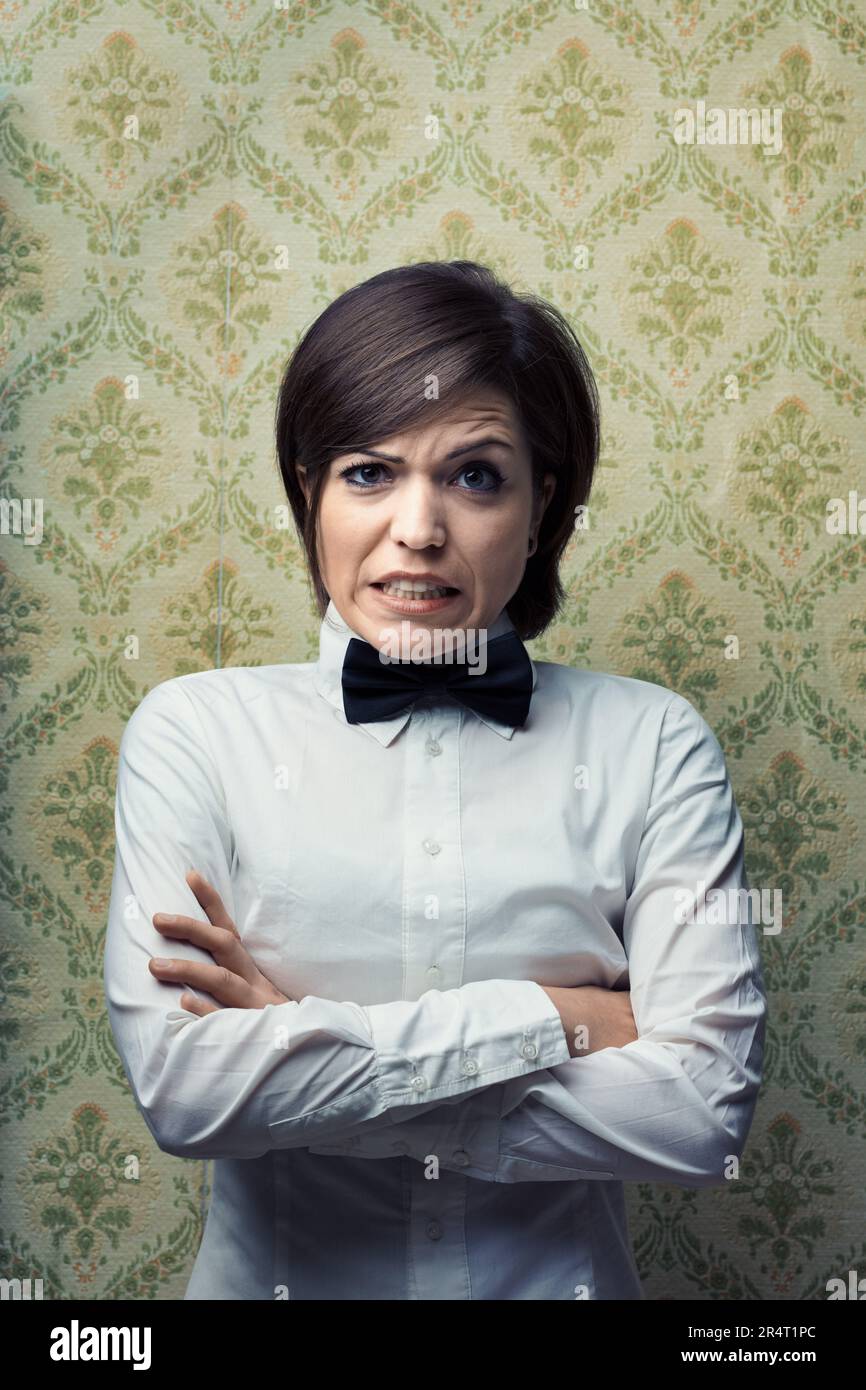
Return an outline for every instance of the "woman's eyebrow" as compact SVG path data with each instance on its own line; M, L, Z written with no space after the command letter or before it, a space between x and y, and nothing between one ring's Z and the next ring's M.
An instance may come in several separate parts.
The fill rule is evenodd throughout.
M449 452L445 457L446 461L453 459L466 453L486 447L496 446L514 451L514 446L511 442L493 437L485 438L459 447ZM398 456L391 455L371 448L344 449L345 453L357 452L377 457L393 463L405 463L404 459Z

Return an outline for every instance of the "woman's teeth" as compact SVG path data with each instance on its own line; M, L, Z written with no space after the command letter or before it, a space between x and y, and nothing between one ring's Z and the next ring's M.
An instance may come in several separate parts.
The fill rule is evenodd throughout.
M447 587L430 585L423 582L419 582L399 580L386 582L381 586L384 593L392 596L419 599L444 597L452 590Z

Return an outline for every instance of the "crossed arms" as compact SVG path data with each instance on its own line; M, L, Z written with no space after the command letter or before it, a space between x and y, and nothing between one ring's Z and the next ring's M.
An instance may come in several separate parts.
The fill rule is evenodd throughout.
M214 885L232 918L231 839L217 775L197 726L196 709L178 681L157 685L136 709L123 734L117 778L116 851L105 955L105 986L112 1028L135 1099L158 1146L170 1153L190 1157L251 1157L293 1146L380 1160L403 1152L486 1181L653 1179L694 1187L724 1182L727 1161L744 1149L760 1082L766 1003L753 926L677 924L674 891L702 881L710 888L745 887L742 829L719 744L699 714L682 697L672 697L661 729L652 792L622 927L638 1038L627 1045L572 1058L556 1006L535 981L491 979L405 1001L365 1006L312 996L254 1008L222 1008L198 1018L179 1006L184 986L156 979L147 967L151 956L167 953L151 918L158 912L202 916L184 872L193 865ZM173 941L170 955L193 961L208 957L190 942Z

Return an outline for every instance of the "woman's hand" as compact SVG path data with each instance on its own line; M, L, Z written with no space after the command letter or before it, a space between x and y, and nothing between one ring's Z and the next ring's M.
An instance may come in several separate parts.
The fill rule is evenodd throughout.
M171 917L166 914L154 914L153 925L164 936L191 942L209 952L216 964L178 959L151 958L149 965L152 974L162 983L183 983L203 990L220 1003L208 1003L185 992L180 998L181 1007L201 1017L224 1006L238 1008L264 1008L267 1004L290 1002L260 971L242 943L236 928L216 890L194 869L185 878L210 920L203 922L184 916Z
M622 1047L637 1040L638 1036L630 1002L630 992L594 986L585 986L565 988L541 986L550 997L559 1011L571 1057L585 1056L608 1047Z

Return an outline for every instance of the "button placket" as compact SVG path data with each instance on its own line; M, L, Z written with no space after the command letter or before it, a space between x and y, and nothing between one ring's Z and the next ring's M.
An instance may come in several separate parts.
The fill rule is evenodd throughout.
M461 710L442 707L440 702L417 702L406 730L406 777L404 843L404 980L407 998L414 998L431 989L447 990L461 985L465 944L465 888L460 836L459 730L461 726Z
M463 980L466 899L460 833L459 734L462 714L418 706L407 729L406 760L405 886L406 902L404 925L406 997L414 997L426 990L456 988ZM468 1298L464 1218L466 1177L461 1159L451 1159L464 1136L457 1131L448 1142L448 1126L432 1123L427 1140L441 1165L435 1179L419 1161L411 1164L410 1236L415 1282L421 1298ZM409 1085L419 1101L430 1104L430 1086L441 1078L474 1076L475 1060L459 1053L428 1060L420 1055L412 1059ZM438 738L430 726L435 722Z

